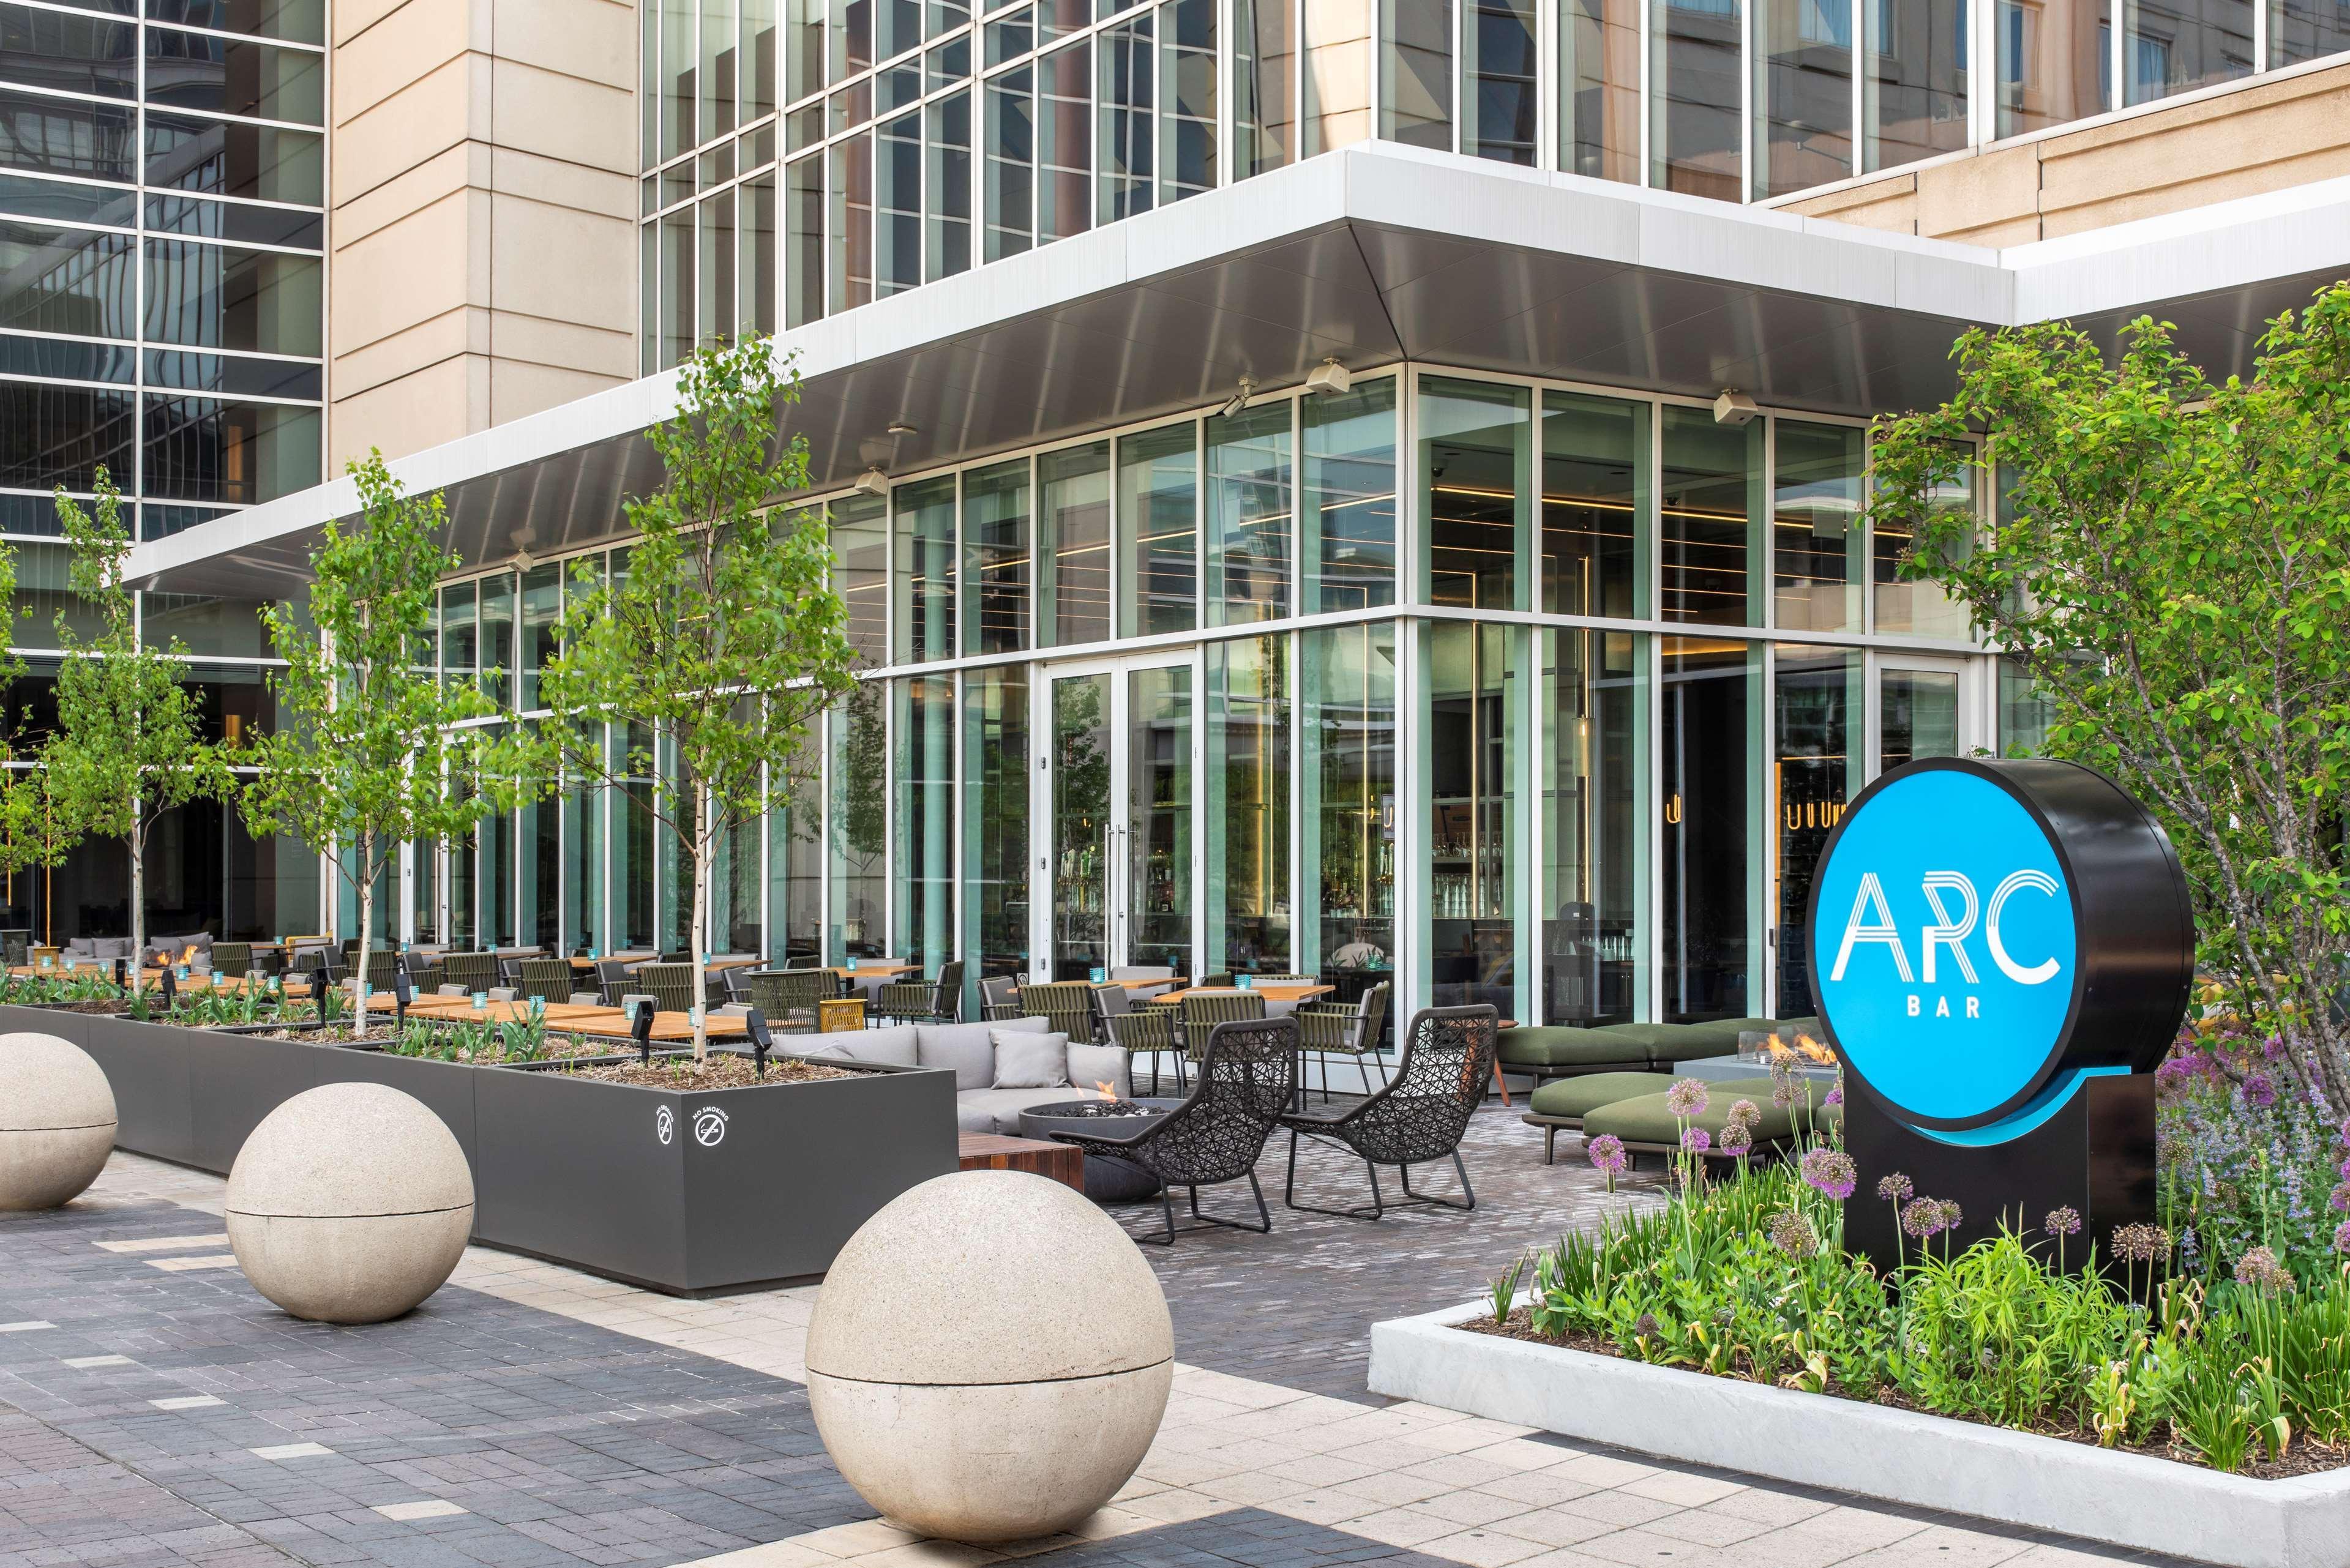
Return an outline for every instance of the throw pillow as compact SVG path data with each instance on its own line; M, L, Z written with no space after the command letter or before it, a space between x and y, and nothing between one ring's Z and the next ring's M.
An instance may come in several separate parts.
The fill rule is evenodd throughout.
M1027 1033L1007 1030L993 1030L990 1036L996 1058L993 1087L997 1089L1063 1087L1067 1085L1067 1035L1064 1033Z
M1067 1066L1070 1082L1078 1088L1093 1090L1101 1083L1108 1083L1118 1099L1131 1098L1130 1065L1128 1053L1122 1047L1076 1043L1067 1047Z

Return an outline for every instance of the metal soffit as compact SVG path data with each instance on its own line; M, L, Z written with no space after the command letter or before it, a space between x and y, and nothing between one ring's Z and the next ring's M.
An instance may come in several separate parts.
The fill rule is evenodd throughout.
M840 488L875 461L896 476L1218 404L1246 376L1262 389L1292 388L1332 355L1358 374L1403 359L1704 397L1735 386L1766 405L1857 415L1928 405L1952 389L1951 340L1968 326L2015 319L2018 263L2040 246L2002 254L1559 176L1489 175L1449 161L1384 147L1334 155L880 302L784 336L801 354L804 400L786 423L807 437L816 488ZM639 431L674 407L674 373L649 378L401 460L393 466L410 488L444 491L457 552L471 565L513 556L521 543L541 557L624 534L623 499L658 483L659 463ZM321 522L354 509L345 479L140 547L133 572L166 590L253 598L300 585ZM2142 311L2176 322L2188 348L2216 373L2249 373L2262 323L2340 271L2329 265L2072 316L2105 342ZM2074 244L2057 258L2092 280L2086 293L2127 298L2130 251L2114 261ZM2194 269L2139 267L2174 281Z

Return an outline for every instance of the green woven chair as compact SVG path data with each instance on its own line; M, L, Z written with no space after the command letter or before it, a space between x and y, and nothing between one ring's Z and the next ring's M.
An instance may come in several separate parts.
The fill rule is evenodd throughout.
M776 1033L809 1033L816 1031L819 1002L832 996L832 977L822 970L772 970L749 971L741 978L744 1000L758 1009Z
M1287 984L1316 985L1322 982L1317 975L1280 972L1270 973L1252 972L1249 978L1252 984Z
M534 998L550 1003L566 1001L571 993L574 981L571 966L567 961L533 959L521 961L517 973L517 994L526 999Z
M393 988L400 957L393 951L379 950L369 952L366 981L370 992L388 992Z
M252 943L224 943L216 942L212 949L212 965L214 975L220 978L241 978L250 973L252 967Z
M484 992L499 982L495 955L487 951L451 952L442 956L441 965L445 983L461 985L469 992Z
M635 989L655 997L657 1011L686 1012L692 1007L694 968L691 963L651 962L641 965L634 971Z
M901 1023L950 1023L960 1022L965 963L961 959L944 961L934 981L886 982L879 988L874 1011L878 1015Z
M1095 1005L1090 983L1081 981L1031 983L1019 988L1018 1000L1022 1015L1039 1015L1048 1019L1047 1031L1066 1033L1072 1043L1092 1042L1095 1034Z
M1354 1004L1343 1006L1306 1003L1297 1008L1301 1052L1322 1059L1325 1103L1328 1098L1329 1056L1350 1055L1357 1063L1365 1096L1371 1094L1366 1056L1378 1054L1389 991L1388 982L1381 982L1369 988ZM1387 1080L1386 1065L1381 1060L1382 1083Z
M1180 1026L1190 1061L1201 1061L1209 1033L1220 1023L1254 1022L1266 1017L1265 1000L1261 994L1246 992L1189 995L1180 1001Z
M1152 1007L1109 1015L1105 1021L1111 1042L1126 1050L1129 1059L1129 1083L1131 1079L1131 1063L1148 1053L1151 1066L1150 1096L1157 1096L1159 1087L1159 1062L1162 1055L1173 1056L1178 1089L1187 1089L1185 1060L1179 1049L1173 1008Z

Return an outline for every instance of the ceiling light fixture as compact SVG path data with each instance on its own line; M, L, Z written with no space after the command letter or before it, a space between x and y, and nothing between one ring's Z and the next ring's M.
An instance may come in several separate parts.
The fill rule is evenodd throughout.
M877 465L865 470L854 483L854 489L860 493L878 497L886 497L889 488L889 475Z
M1244 376L1239 380L1237 392L1222 407L1221 415L1228 418L1237 414L1246 407L1253 394L1256 384L1253 378Z
M1351 375L1336 357L1329 357L1307 377L1305 385L1308 391L1324 394L1343 394L1351 389Z
M893 437L903 437L918 433L918 427L902 421L893 422L887 427L887 433Z

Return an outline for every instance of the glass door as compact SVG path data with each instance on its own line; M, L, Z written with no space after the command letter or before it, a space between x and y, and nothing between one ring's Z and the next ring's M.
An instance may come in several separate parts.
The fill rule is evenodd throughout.
M1194 659L1188 655L1177 660L1057 667L1047 670L1052 731L1036 773L1034 815L1050 826L1044 852L1036 863L1031 973L1040 980L1080 980L1128 964L1163 965L1189 974L1195 940L1193 889L1197 875L1193 807L1196 754Z
M1973 691L1978 672L1973 660L1907 655L1877 656L1874 709L1873 776L1922 757L1967 755L1984 744Z

